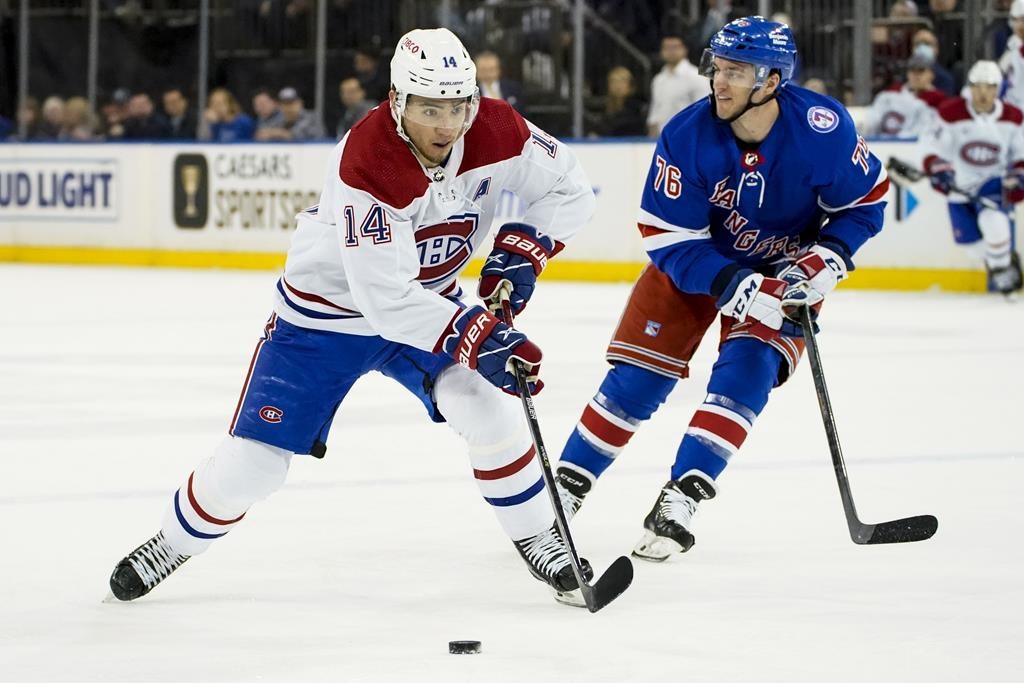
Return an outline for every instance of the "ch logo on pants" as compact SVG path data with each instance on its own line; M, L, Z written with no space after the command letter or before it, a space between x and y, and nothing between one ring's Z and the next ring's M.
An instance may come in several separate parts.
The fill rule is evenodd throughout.
M260 418L267 422L275 424L281 422L283 417L283 412L281 409L271 406L264 406L259 411Z

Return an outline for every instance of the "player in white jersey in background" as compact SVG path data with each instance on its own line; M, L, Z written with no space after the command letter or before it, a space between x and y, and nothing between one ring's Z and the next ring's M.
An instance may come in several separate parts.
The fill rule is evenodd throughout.
M939 108L939 124L933 134L922 141L925 154L923 165L934 189L949 196L949 213L956 242L974 248L980 247L994 289L1006 295L1019 290L1022 284L1020 260L1013 248L1011 207L1024 199L1024 113L1019 109L998 99L997 95L1003 76L996 62L982 60L975 63L968 73L969 100L963 97L951 98ZM979 197L991 198L997 206L983 205ZM973 196L967 196L951 191L954 185Z
M1009 11L1009 24L1012 32L1007 41L1005 50L999 61L999 65L1006 77L1007 88L1003 96L1004 101L1020 108L1024 105L1024 0L1014 0Z
M358 377L375 370L396 380L420 399L434 422L446 422L467 441L472 470L482 493L535 577L551 585L560 601L582 604L564 540L553 526L554 515L518 399L510 363L516 358L528 368L531 392L539 391L540 349L483 307L463 304L457 277L487 234L501 193L514 191L527 207L522 222L501 226L481 277L479 293L493 311L500 307L499 295L510 290L513 310L522 311L547 260L590 219L595 201L591 185L569 149L527 122L504 101L479 98L474 64L458 38L446 29L417 30L402 36L392 61L390 99L373 110L338 143L329 159L319 205L300 214L282 279L278 280L275 310L257 347L226 439L191 473L170 501L159 533L119 562L110 579L111 591L120 601L138 598L234 527L250 507L283 485L293 454L322 456L334 413Z
M933 87L934 74L931 69L931 62L916 54L908 60L906 68L906 82L880 92L875 98L864 122L862 133L867 136L911 138L920 136L934 125L938 108L946 98L945 94Z

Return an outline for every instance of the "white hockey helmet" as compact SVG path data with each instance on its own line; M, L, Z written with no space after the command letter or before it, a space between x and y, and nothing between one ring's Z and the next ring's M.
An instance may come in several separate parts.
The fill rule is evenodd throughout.
M970 85L986 84L998 86L1002 84L1003 80L1003 74L996 62L988 60L979 60L972 66L967 75L967 83Z
M407 110L409 94L428 98L462 100L466 107L460 107L466 115L458 114L462 134L471 126L479 107L479 91L476 79L476 66L458 37L446 28L432 29L414 29L400 38L390 65L391 83L396 95L391 111L396 122L399 135L408 141L402 125L402 117L413 113ZM435 121L416 121L428 125L438 125Z
M1009 15L1010 19L1019 19L1024 18L1024 0L1014 0L1009 10Z

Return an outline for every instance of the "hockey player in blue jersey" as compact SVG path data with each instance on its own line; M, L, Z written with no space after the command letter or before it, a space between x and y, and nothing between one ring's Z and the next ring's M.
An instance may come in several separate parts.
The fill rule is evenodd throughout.
M702 405L695 412L678 448L669 476L644 522L643 536L634 549L634 556L658 562L690 548L694 541L690 523L699 503L717 495L716 480L742 444L773 390L791 375L804 348L799 326L789 319L802 304L815 308L853 268L853 255L881 228L888 181L884 168L857 133L847 112L835 101L789 83L797 53L789 27L758 16L734 20L718 32L703 55L701 72L710 79L711 97L682 110L667 125L659 138L642 197L638 226L651 261L639 277L606 353L611 367L566 444L558 468L560 492L568 514L575 514L594 484L639 428L662 404L678 380L688 376L688 362L711 324L720 317L719 352Z

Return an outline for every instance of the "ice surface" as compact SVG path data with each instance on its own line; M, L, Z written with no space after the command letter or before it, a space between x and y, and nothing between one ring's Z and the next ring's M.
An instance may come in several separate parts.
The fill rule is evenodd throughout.
M1024 383L1024 307L983 296L838 292L822 318L822 354L858 509L867 523L931 512L941 521L932 541L900 546L855 546L847 534L809 373L805 367L778 392L720 483L721 495L701 508L692 552L663 566L637 562L634 585L598 615L558 605L524 567L478 493L457 437L426 419L418 402L380 375L362 379L337 415L326 460L296 459L285 489L252 509L245 523L146 597L132 604L103 604L109 572L123 554L153 534L173 490L224 435L252 350L267 317L275 274L262 273L0 265L4 310L0 337L0 680L8 681L663 681L1020 681L1024 664L1022 387ZM629 286L543 283L520 325L544 349L546 390L537 399L541 425L554 456L605 372L603 353ZM709 343L700 349L691 373L598 485L573 525L579 546L599 570L632 547L705 384L715 349ZM446 643L456 639L481 639L483 655L449 656Z

